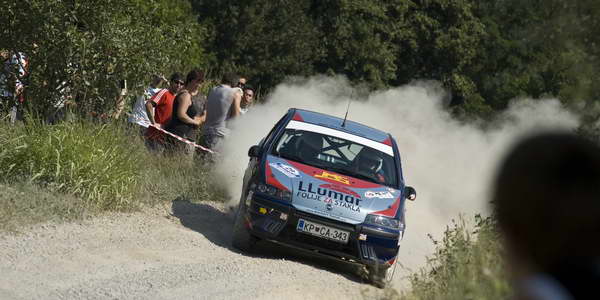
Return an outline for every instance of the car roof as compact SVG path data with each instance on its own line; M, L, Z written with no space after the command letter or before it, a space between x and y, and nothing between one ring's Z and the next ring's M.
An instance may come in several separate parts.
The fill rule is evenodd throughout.
M346 120L344 127L342 127L343 119L333 116L308 110L293 108L294 117L292 118L295 120L322 126L342 131L359 136L382 143L386 144L390 146L392 145L391 139L392 139L391 135L385 132L350 120Z

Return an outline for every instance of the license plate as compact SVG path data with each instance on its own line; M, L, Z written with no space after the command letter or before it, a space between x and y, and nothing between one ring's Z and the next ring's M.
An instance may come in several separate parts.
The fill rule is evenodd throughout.
M337 229L332 227L309 221L299 219L297 226L297 231L309 234L315 236L334 241L341 243L347 243L349 238L349 232Z

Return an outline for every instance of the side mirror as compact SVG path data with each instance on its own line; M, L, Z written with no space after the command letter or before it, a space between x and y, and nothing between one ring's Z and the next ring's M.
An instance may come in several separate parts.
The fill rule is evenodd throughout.
M409 186L405 186L404 190L404 194L406 198L407 199L413 201L416 199L417 193L416 195L416 191L413 187Z
M252 146L251 146L248 151L248 156L251 157L258 157L260 153L260 146L256 145Z

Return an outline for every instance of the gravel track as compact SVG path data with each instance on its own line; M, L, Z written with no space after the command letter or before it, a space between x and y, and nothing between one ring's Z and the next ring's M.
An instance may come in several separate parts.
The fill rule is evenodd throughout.
M328 259L310 257L293 250L264 243L260 247L261 256L244 255L230 246L231 229L233 214L220 203L207 203L195 204L176 200L169 206L150 209L138 213L106 215L75 223L61 224L43 224L31 227L19 234L0 234L0 299L282 299L360 299L381 297L384 292L364 282L360 268Z

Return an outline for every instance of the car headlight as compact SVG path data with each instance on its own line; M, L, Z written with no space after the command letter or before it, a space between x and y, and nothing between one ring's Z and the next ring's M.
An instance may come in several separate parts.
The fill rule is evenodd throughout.
M379 226L391 229L403 231L404 227L404 224L400 222L396 219L384 216L378 215L368 214L365 220L365 223L368 224L372 225Z
M256 187L256 191L265 194L281 199L287 201L291 201L291 192L284 190L282 190L270 185L259 183Z

